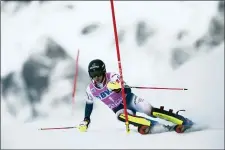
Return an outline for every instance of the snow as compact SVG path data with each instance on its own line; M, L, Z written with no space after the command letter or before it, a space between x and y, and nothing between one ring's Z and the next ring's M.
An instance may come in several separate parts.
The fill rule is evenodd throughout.
M92 122L88 131L89 132L81 133L75 129L43 131L37 129L45 127L76 126L83 118L84 109L82 104L76 104L74 115L71 116L71 108L60 107L55 113L49 110L50 118L36 121L25 124L18 120L13 119L6 111L4 102L1 103L1 148L7 149L22 148L53 148L60 149L106 148L147 149L164 148L173 149L194 148L209 149L224 148L224 44L223 43L209 53L204 53L195 57L175 71L172 71L168 64L170 57L170 49L174 43L172 37L181 29L185 28L191 31L188 42L193 41L203 34L206 30L208 22L215 12L215 2L128 2L115 2L116 16L119 29L124 28L129 31L125 43L120 45L123 70L125 79L130 85L134 85L188 88L188 91L148 90L133 90L136 94L148 100L152 105L157 106L164 105L165 109L174 108L174 110L181 109L187 109L184 115L192 119L196 122L209 125L212 128L205 130L186 134L164 133L144 136L137 133L133 126L131 133L127 134L124 125L117 121L113 113L104 107L102 103L97 103L97 107L92 114ZM113 30L110 11L110 2L74 2L75 7L75 11L67 12L60 8L60 2L50 3L40 8L34 3L26 9L10 19L1 12L1 16L5 19L1 24L2 38L1 76L11 71L19 70L21 66L32 51L30 51L40 36L49 35L55 39L66 48L68 52L72 57L76 58L76 50L80 48L80 60L79 64L84 70L91 59L98 57L105 61L108 70L117 71L117 61L115 50L115 46L111 47L113 40ZM159 32L158 36L144 48L137 48L133 38L134 21L147 19ZM98 22L102 25L99 30L86 37L82 37L78 34L82 26L91 22ZM81 101L83 97L77 93L76 100Z

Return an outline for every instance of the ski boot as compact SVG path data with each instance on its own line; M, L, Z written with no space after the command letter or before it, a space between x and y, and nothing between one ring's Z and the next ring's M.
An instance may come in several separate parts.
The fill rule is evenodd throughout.
M175 125L174 130L178 133L184 133L187 129L191 128L194 123L189 119L187 118L185 118L185 121L180 125ZM180 113L179 112L178 110L176 114Z
M160 110L159 108L153 108L152 110L152 114L150 114L154 117L155 117L166 120L167 121L171 122L175 124L175 126L172 126L168 129L170 130L174 130L178 133L183 133L186 129L190 128L193 124L193 122L187 118L184 117L178 114L179 112L180 111L186 111L184 110L180 110L176 112L177 113L173 113L173 110L171 109L169 109L169 111L164 110L164 106L160 106Z
M138 132L141 134L145 135L146 134L150 134L152 132L152 128L156 126L154 125L158 125L160 124L156 121L149 119L144 118L147 120L152 123L151 124L150 126L143 125L139 125L138 128Z
M174 131L178 133L183 133L192 127L193 123L193 122L188 119L187 120L188 123L187 124L175 125L164 125L164 129L165 128L169 131Z

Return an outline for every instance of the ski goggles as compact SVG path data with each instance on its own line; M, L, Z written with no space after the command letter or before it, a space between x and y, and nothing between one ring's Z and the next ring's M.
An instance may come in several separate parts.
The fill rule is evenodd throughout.
M91 77L92 78L99 77L103 75L103 72L101 71L95 71L93 72L89 72L89 73Z

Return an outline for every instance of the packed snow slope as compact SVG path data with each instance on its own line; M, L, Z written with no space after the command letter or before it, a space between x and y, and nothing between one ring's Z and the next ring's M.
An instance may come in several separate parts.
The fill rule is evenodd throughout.
M189 91L146 90L133 89L133 92L149 101L154 106L164 105L166 110L172 107L175 111L179 109L187 109L183 114L197 123L209 126L206 130L186 134L164 133L144 136L137 133L136 129L131 126L131 134L126 133L124 124L117 121L113 113L97 100L91 117L92 121L88 132L81 133L75 129L61 130L41 131L37 129L45 127L76 126L83 119L84 109L84 93L88 80L87 74L81 71L78 80L78 90L75 101L75 108L73 111L71 104L60 103L60 98L64 93L71 94L72 83L68 85L67 80L61 80L57 75L63 72L64 74L69 70L62 70L60 66L54 70L55 75L54 82L50 82L50 86L41 98L41 102L31 106L41 112L46 113L47 117L39 117L29 122L23 123L30 115L30 105L26 105L23 97L17 93L10 92L9 96L1 95L1 148L69 148L73 149L89 148L93 149L104 148L150 149L159 148L183 149L190 148L224 149L224 41L217 45L210 48L207 44L196 51L191 45L206 32L211 18L216 14L216 2L128 2L115 2L116 15L119 30L125 31L124 40L120 44L123 71L126 82L133 86L184 87ZM46 36L50 37L63 47L70 57L76 58L77 49L80 49L79 69L86 71L89 61L94 58L99 58L105 61L108 71L118 71L110 9L110 2L74 2L74 10L65 10L60 2L41 4L34 2L14 15L1 12L1 31L2 41L1 70L1 77L11 72L21 72L22 67L31 53L38 59L37 54L44 46ZM135 38L135 28L138 20L144 20L149 23L152 29L148 30L152 36L144 45L140 46ZM171 64L172 50L177 47L188 54L188 60L176 69ZM95 32L85 36L80 35L81 27L94 22L101 25ZM175 38L181 29L186 29L190 33L180 41ZM11 115L9 105L16 109L16 117ZM57 107L50 105L56 97L59 99ZM16 79L21 80L19 73ZM51 63L49 59L46 63Z
M51 127L72 126L77 124L80 120L76 116L62 119L54 118L47 120L43 120L24 125L16 123L5 122L2 126L3 147L6 148L84 148L126 148L130 149L135 148L169 148L173 149L190 148L217 148L221 149L224 148L224 102L223 91L224 87L223 82L223 62L224 56L223 45L217 50L213 51L211 55L205 55L191 61L182 67L181 70L170 75L170 82L166 81L162 84L166 86L173 85L185 85L190 90L183 92L169 92L167 91L161 92L160 98L152 96L150 91L141 92L143 93L147 93L145 98L156 105L164 104L168 108L183 108L187 109L186 116L190 117L196 122L209 125L212 129L207 129L202 131L184 134L168 133L164 133L144 136L137 133L135 129L131 127L133 131L129 134L126 133L124 124L118 123L112 113L103 107L95 110L92 116L92 123L87 133L81 133L75 129L43 131L39 131L38 128L45 127Z

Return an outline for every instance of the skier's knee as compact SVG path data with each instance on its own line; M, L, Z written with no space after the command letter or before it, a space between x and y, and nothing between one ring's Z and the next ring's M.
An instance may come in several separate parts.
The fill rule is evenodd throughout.
M129 124L131 124L137 127L142 126L150 126L151 124L151 120L149 120L143 117L134 115L128 114L127 119L128 119L127 122L128 120ZM118 120L122 122L126 122L126 118L125 114L123 113L122 113L118 116Z
M116 112L116 116L119 121L121 121L119 117L121 114L124 114L124 109L121 109ZM127 109L127 113L131 115L135 115L135 112L131 110Z

